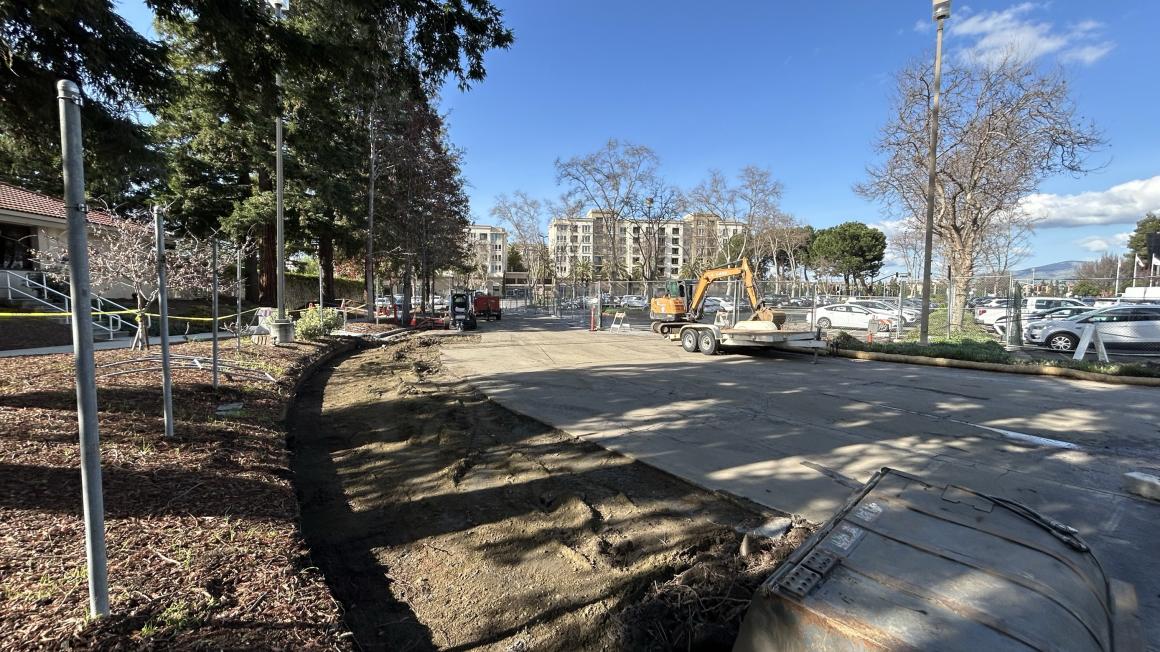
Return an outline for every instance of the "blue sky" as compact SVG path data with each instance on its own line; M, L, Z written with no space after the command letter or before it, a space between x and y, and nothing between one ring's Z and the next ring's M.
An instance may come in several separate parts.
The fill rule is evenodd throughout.
M512 49L489 55L487 79L464 94L449 86L442 100L453 141L466 150L465 168L474 218L485 223L495 195L520 189L542 198L559 195L552 162L594 150L611 137L647 145L659 153L666 176L680 187L692 187L713 167L731 174L748 163L770 168L785 185L783 207L803 221L821 227L852 219L878 224L893 218L851 191L874 156L872 141L888 114L892 72L912 58L933 53L929 0L799 2L671 0L495 0L517 37ZM1012 44L1049 66L1063 66L1079 110L1103 130L1110 144L1092 160L1106 165L1088 176L1049 179L1029 204L1047 216L1036 233L1030 265L1090 257L1119 245L1143 211L1160 208L1160 142L1160 75L1155 67L1153 6L1144 0L1093 3L1081 0L1018 3L955 1L945 44L947 57L979 57ZM125 0L118 5L140 31L148 28L148 15L138 0Z

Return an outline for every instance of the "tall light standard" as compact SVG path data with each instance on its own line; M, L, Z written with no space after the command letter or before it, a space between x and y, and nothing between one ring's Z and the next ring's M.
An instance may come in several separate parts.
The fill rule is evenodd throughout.
M275 78L278 96L277 101L276 134L276 249L277 253L276 290L277 316L273 323L276 343L289 343L293 341L294 333L293 323L287 318L285 300L285 248L283 207L284 185L283 162L283 132L282 75L278 72ZM283 11L289 9L289 0L267 0L275 12L276 20L280 22L283 17Z
M941 64L944 20L950 16L950 0L933 0L933 18L937 24L936 49L934 71L934 91L930 119L930 138L928 158L928 179L925 234L923 277L919 340L924 346L928 341L931 295L931 278L936 170L936 153L938 137L938 122L941 80ZM952 307L948 305L948 325L951 321L950 311Z

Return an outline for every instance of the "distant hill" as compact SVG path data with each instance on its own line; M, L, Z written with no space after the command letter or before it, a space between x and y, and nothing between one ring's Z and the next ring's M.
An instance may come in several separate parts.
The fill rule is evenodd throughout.
M1040 266L1032 267L1013 271L1012 274L1016 279L1031 279L1031 278L1048 280L1053 279L1062 279L1077 278L1077 267L1087 261L1069 260L1071 261L1063 261Z

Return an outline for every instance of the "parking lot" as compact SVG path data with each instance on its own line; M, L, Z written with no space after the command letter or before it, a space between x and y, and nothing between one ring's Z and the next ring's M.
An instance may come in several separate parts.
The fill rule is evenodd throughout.
M445 353L445 365L505 406L709 488L724 490L785 512L802 514L815 521L825 520L846 498L849 488L832 478L844 475L861 483L881 466L892 466L943 483L952 482L1015 499L1075 527L1093 545L1111 575L1136 582L1144 614L1160 607L1160 566L1151 543L1160 535L1160 506L1124 493L1120 475L1130 470L1160 471L1154 441L1160 430L1160 396L1152 389L1058 379L827 358L817 365L797 355L691 355L659 337L585 332L548 316L514 316L481 328L482 344ZM1151 644L1160 644L1160 621L1146 623Z

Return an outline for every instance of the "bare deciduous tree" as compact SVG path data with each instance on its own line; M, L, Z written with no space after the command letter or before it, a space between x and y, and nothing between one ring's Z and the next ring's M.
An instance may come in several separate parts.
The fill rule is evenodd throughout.
M512 245L518 248L529 275L529 290L534 298L536 285L547 278L551 260L548 254L547 237L544 224L546 220L546 203L531 197L522 191L515 191L511 198L503 193L497 197L490 213L493 217L510 226L515 236Z
M1092 125L1080 123L1060 72L1045 74L1011 55L988 66L949 64L943 72L939 147L936 168L934 233L944 248L956 292L956 305L952 307L952 323L959 326L970 280L979 264L996 221L1018 209L1021 199L1035 191L1042 180L1057 173L1084 173L1086 155L1101 144L1101 137ZM856 188L862 195L877 199L920 225L925 224L929 108L932 100L931 67L924 63L913 63L897 73L897 89L892 116L883 129L876 147L885 159L868 168L869 180Z
M152 225L142 220L125 219L116 227L100 227L88 241L90 282L96 287L125 287L131 290L136 301L138 327L132 346L148 349L149 345L142 316L159 297L158 275L155 234ZM211 291L213 269L210 242L185 233L182 237L171 237L165 259L168 293L173 294ZM68 279L67 262L59 254L67 249L66 243L52 237L49 247L34 254L39 265L51 275L63 281ZM238 245L219 241L219 287L226 291L241 292L235 281L222 273L235 259Z
M620 229L642 199L651 180L658 178L659 159L651 148L611 139L596 152L555 162L557 183L565 186L567 198L595 210L599 226L595 235L603 241L593 243L593 250L605 252L606 257L599 262L598 275L614 281L625 275L624 260L628 249Z

